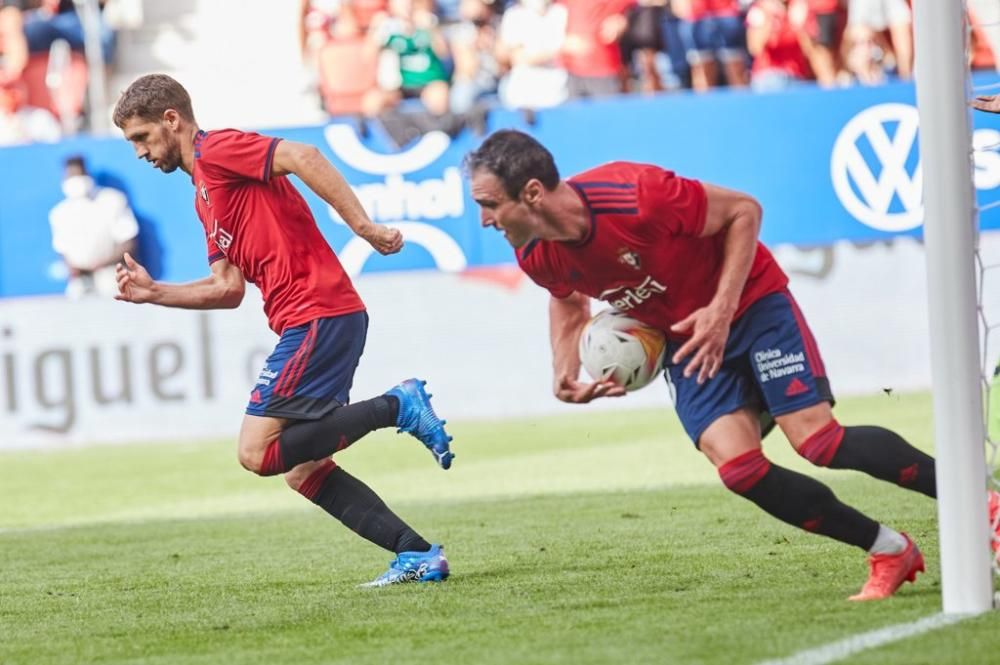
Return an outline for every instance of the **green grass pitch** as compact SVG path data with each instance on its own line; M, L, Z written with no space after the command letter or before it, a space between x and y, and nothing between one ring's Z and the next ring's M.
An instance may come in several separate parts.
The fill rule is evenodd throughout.
M651 663L752 664L941 611L934 502L855 473L817 471L795 456L778 433L764 445L772 460L826 479L838 495L875 517L911 534L924 549L929 571L888 601L855 605L845 600L866 578L865 556L852 548L784 526L723 489L710 465L688 444L670 410L602 412L582 408L575 416L488 423L454 423L456 465L443 473L417 442L390 432L377 433L340 455L337 462L367 482L428 539L445 543L454 575L445 583L373 590L356 588L381 572L392 556L361 540L275 479L259 479L238 468L233 441L0 453L0 664L64 663L226 664L231 663ZM1000 616L991 614L851 657L850 663L1000 663ZM841 422L890 425L925 450L931 447L930 399L925 394L845 399L837 409Z

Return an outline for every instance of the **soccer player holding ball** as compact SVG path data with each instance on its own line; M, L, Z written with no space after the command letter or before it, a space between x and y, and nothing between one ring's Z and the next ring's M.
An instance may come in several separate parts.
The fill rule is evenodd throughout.
M166 75L147 75L135 80L119 99L112 117L140 158L167 174L180 168L190 176L195 189L195 209L205 230L210 276L187 284L166 284L152 280L148 272L127 253L117 269L118 300L192 309L235 308L242 302L246 280L260 288L269 325L280 337L251 394L239 437L238 460L247 470L262 476L283 474L287 484L367 540L397 554L389 569L370 584L376 586L412 581L438 581L450 573L441 545L431 545L387 507L369 487L333 462L331 456L375 429L394 426L420 440L445 470L453 458L444 424L434 413L423 381L409 378L379 397L349 404L349 392L365 342L369 315L332 249L323 238L304 199L286 176L293 173L340 214L354 232L383 254L397 253L404 243L398 230L372 223L341 174L312 146L230 129L203 132L197 125L188 93L179 83Z
M762 438L776 423L798 453L817 466L856 470L934 498L935 462L893 432L877 426L842 426L832 414L833 398L819 349L787 285L788 278L758 238L763 210L749 195L683 177L653 165L612 162L562 180L549 151L526 133L505 129L494 133L465 158L473 197L481 208L481 226L502 232L516 253L521 270L551 293L549 312L556 398L571 404L624 395L626 389L610 381L580 382L577 341L590 316L590 298L599 299L667 335L666 370L680 420L695 445L717 469L724 486L786 523L860 548L869 554L870 577L852 600L885 599L924 569L923 556L912 539L842 503L824 483L769 462L762 450ZM989 498L991 520L1000 509L1000 497L992 491Z

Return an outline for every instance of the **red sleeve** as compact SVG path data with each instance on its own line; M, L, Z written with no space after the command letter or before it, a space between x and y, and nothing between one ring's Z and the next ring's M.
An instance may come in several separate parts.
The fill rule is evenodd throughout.
M206 224L205 229L207 253L207 260L209 265L210 265L219 260L226 258L224 253L219 247L216 241L218 231L214 226L210 229Z
M249 180L269 182L275 148L281 138L269 137L254 133L235 130L221 130L210 133L202 145L200 160L203 169L216 181Z
M207 261L210 266L217 261L226 258L224 254L217 246L214 239L210 236L207 236L207 249L208 257Z
M703 186L699 181L681 177L672 172L655 167L649 167L639 176L638 183L639 214L643 222L666 227L669 233L676 235L700 236L704 228L707 211L707 197Z

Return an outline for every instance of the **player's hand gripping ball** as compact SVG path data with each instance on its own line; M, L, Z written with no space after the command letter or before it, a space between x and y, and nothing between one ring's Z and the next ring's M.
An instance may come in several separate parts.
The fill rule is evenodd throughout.
M596 381L612 381L630 391L638 390L653 381L661 372L666 348L666 339L664 333L624 314L616 309L608 309L598 313L584 326L579 343L579 353L581 361L588 374Z

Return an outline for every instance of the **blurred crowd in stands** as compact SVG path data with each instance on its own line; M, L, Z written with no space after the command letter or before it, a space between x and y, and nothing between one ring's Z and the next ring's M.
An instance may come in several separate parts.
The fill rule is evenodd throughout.
M327 114L356 117L364 131L364 119L378 117L399 144L430 128L453 132L467 126L481 127L486 110L497 105L522 111L531 119L533 112L577 98L690 90L701 92L723 86L768 91L806 83L827 87L873 85L892 79L909 79L913 72L912 10L906 0L300 0L297 4L301 58ZM0 145L53 140L80 130L87 105L88 57L90 68L114 64L117 28L130 26L129 12L141 14L142 0L0 0ZM972 68L995 68L995 57L973 14L969 16ZM87 6L95 19L90 51L85 59Z
M304 62L313 74L326 110L333 115L380 116L402 104L439 120L444 129L455 124L454 114L467 114L485 102L530 112L576 98L689 89L700 92L723 86L771 91L808 81L823 87L879 84L889 79L910 79L913 72L912 10L906 0L437 0L302 0L300 37ZM973 68L995 68L994 56L973 14L970 18Z
M38 141L54 141L81 128L87 92L88 66L84 53L87 39L84 28L87 4L94 11L92 62L110 65L115 57L115 27L122 0L0 0L0 146Z

